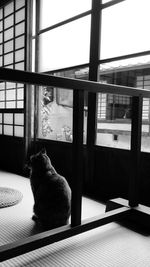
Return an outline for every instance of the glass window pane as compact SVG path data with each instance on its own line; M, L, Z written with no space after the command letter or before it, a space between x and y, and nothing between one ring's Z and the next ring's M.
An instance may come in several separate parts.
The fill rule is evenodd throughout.
M78 0L74 1L68 0L57 0L53 1L46 0L42 1L41 2L41 22L40 29L42 29L67 19L81 13L91 9L91 0Z
M13 50L13 40L10 41L5 43L4 46L4 53L7 53Z
M23 34L25 31L25 23L23 22L21 23L19 23L19 24L15 26L15 36L17 36Z
M4 116L4 124L13 124L13 114L11 113L5 113Z
M142 134L141 147L141 151L148 152L150 152L150 98L143 98L143 102L142 119ZM137 76L137 82L136 84L138 88L139 86L140 81L141 82L140 87L146 89L150 90L150 83L149 76L150 72L149 69L147 69L145 74L144 70L140 70ZM141 75L142 74L144 75Z
M3 35L4 34L0 33L0 43L4 42L3 41Z
M5 102L0 102L0 108L5 108Z
M17 88L24 88L24 85L20 83L17 83Z
M4 16L6 16L12 13L13 13L14 4L13 1L7 5L4 6Z
M12 136L13 134L13 126L8 125L4 125L4 133L5 135L9 135Z
M0 125L0 134L2 134L2 125Z
M98 94L97 107L97 135L96 144L102 146L112 147L126 149L130 149L131 133L131 99L129 96L119 95L105 94L102 93Z
M15 64L15 69L22 70L24 70L24 62L20 63Z
M40 35L40 47L41 47L39 59L40 72L56 69L63 68L75 65L77 65L89 62L89 55L90 33L90 16L87 16L83 18L70 23Z
M22 114L15 114L15 125L24 125L24 115Z
M54 76L65 77L73 78L77 79L88 80L89 74L89 68L87 67L83 68L76 68L69 70L55 72ZM56 101L58 105L61 100L62 105L64 101L64 104L72 107L73 96L73 92L70 90L60 89L62 90L57 89L56 92ZM84 95L84 125L83 136L83 140L84 144L86 143L87 123L87 119L88 111L87 113L88 107L88 95L86 92ZM65 101L66 95L70 95L69 100L66 104Z
M16 10L20 8L25 5L25 0L16 0Z
M2 123L2 113L0 113L0 123Z
M14 101L9 101L7 102L6 103L6 108L15 108L16 106L16 102Z
M14 19L14 15L12 15L4 19L4 29L5 29L12 26L14 22L13 19Z
M24 127L20 126L15 126L14 129L14 136L23 137L24 135Z
M5 88L5 83L4 82L0 82L0 90L4 90Z
M133 58L126 59L122 60L111 61L100 65L100 71L102 75L106 73L106 74L111 73L112 73L120 71L120 72L126 69L130 70L132 68L136 69L143 65L149 64L150 60L150 55L145 55L147 56L141 56Z
M0 55L2 55L3 51L2 53L3 45L0 45Z
M139 52L141 52L145 50L149 50L150 36L148 33L149 29L150 19L149 13L150 5L150 1L145 0L141 1L137 0L127 0L113 6L106 8L102 11L102 31L101 36L102 40L101 45L101 59L114 57Z
M132 105L132 97L123 95L111 94L99 93L97 99L97 139L96 144L98 145L118 148L125 149L130 149L131 135L131 127ZM131 64L131 69L129 68L128 61L115 62L111 62L107 64L101 64L100 71L100 81L103 83L116 84L125 86L136 87L136 77L139 70L135 70ZM137 62L140 59L136 58ZM126 63L126 68L124 67Z
M4 30L3 29L3 21L0 21L0 31Z
M24 97L24 89L17 89L17 100L22 100Z
M23 108L24 106L24 102L22 101L17 101L17 108Z
M4 55L4 65L12 64L13 62L13 53L9 53L9 54Z
M4 101L5 99L5 91L0 91L0 101Z
M6 89L15 88L16 88L16 83L8 82L6 82Z
M0 56L0 66L2 66L2 56Z
M25 19L25 9L23 9L19 10L17 13L16 11L15 18L15 22L17 23Z
M3 10L4 9L0 8L0 19L3 19Z
M72 91L69 90L67 95L66 90L63 96L63 89L60 94L60 89L53 88L49 87L40 87L39 96L40 96L39 103L39 129L38 134L40 138L42 138L61 141L72 142L72 111L73 113L72 104Z
M21 49L17 51L15 53L15 62L24 60L24 49Z
M129 132L130 118L132 114L131 105L131 98L123 96L119 96L110 94L99 94L98 99L97 120L98 130L97 137L98 135L97 144L103 145L102 142L106 142L103 144L110 146L128 149L129 147L130 137ZM147 63L150 59L149 55L144 57L140 57L124 60L112 62L105 64L101 64L100 71L100 78L101 82L106 83L116 84L126 86L130 86L134 88L142 88L150 90L150 81L149 77L150 73L149 65ZM149 128L150 122L150 98L143 98L142 124L142 135L141 150L146 152L150 152L150 132ZM124 113L123 118L122 115L123 111Z
M13 38L13 34L14 30L15 29L11 28L5 31L4 32L4 41L6 41Z
M24 135L24 127L20 126L15 126L14 129L14 136L23 137Z
M15 38L15 49L20 49L18 48L24 47L25 43L24 42L24 36L20 36L22 37Z
M13 69L13 65L7 65L9 66L5 66L5 68Z
M7 90L6 93L6 100L15 100L16 98L16 90Z

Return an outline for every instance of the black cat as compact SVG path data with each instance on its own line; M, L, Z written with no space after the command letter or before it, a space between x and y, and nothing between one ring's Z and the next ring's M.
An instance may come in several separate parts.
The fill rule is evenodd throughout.
M71 211L71 190L68 183L65 178L58 174L52 165L50 159L47 154L45 150L41 150L40 152L30 157L31 165L31 174L30 176L31 186L34 198L34 208L33 206L34 214L32 219L39 223L44 229L50 229L62 226L69 223L68 222Z

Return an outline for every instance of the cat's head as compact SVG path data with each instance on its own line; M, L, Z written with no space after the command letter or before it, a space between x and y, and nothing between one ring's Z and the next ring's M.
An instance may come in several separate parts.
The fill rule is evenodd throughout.
M44 149L41 150L41 151L36 154L31 156L30 158L30 162L31 168L33 171L43 171L48 170L52 167L50 159L47 154L46 150Z

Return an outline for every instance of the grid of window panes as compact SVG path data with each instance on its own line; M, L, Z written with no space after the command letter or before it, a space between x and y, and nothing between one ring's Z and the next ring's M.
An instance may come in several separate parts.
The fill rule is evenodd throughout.
M14 0L9 3L2 8L0 10L0 66L3 67L7 67L17 69L24 70L25 54L25 0Z
M11 69L25 70L25 20L26 6L25 8L26 0L12 0L4 6L0 8L0 67L13 68ZM18 136L23 137L24 127L24 119L22 113L15 113L15 109L19 110L24 108L24 86L23 84L8 82L0 82L0 108L1 112L0 119L0 134ZM11 109L11 113L5 113L7 109ZM12 108L14 110L12 113Z
M10 136L14 136L23 137L24 133L24 126L23 128L24 122L24 114L18 113L0 113L0 134L8 135Z
M133 0L120 1L102 0L102 4L99 13L101 17L101 28L99 32L100 42L99 52L100 76L98 80L101 82L132 87L138 87L136 80L138 77L138 70L143 68L143 65L150 63L150 55L139 55L149 50L149 35L147 34L149 22L149 1L145 0L141 1ZM40 16L38 33L39 41L38 51L39 61L38 71L54 73L60 76L62 71L68 72L68 77L88 79L88 75L79 71L80 78L76 73L72 74L72 69L84 65L89 66L90 38L90 30L91 20L94 10L90 10L93 6L91 0L75 1L63 0L65 1L57 0L53 3L47 0L41 1ZM132 100L129 96L105 94L97 94L97 145L104 145L103 139L99 138L101 133L106 141L105 145L128 149L130 148L131 130L131 118L132 112L131 108ZM66 111L68 99L64 92L65 104L58 100L58 94L59 90L55 88L52 102L45 105L50 107L52 113L55 109L59 119L59 114L56 108L64 108L63 112L68 115L70 111ZM42 130L46 125L49 129L49 120L42 120L42 113L39 117L39 137L51 139L49 130L49 135L43 135ZM149 120L149 108L150 106L149 99L143 99L143 120ZM36 50L35 28L33 34L33 72L34 70L34 58L36 55ZM147 77L142 87L149 89L150 84ZM81 16L82 12L90 11L85 16ZM139 21L140 14L144 14L141 21ZM114 139L115 134L118 134L118 138ZM62 5L67 7L58 9ZM39 102L43 96L41 93ZM56 139L61 140L60 135ZM41 128L41 121L44 123ZM35 20L35 11L34 13L34 22ZM133 28L135 33L133 36ZM133 11L136 7L135 13ZM128 16L128 22L126 19ZM54 133L54 129L51 134Z
M140 88L142 88L150 90L150 75L140 75L138 76L137 77L136 86ZM144 98L143 101L143 106L142 119L145 120L149 121L150 105L150 99L148 98Z
M143 98L143 102L142 119L142 133L141 146L141 150L145 152L149 152L150 151L149 147L150 141L150 98ZM142 88L149 90L150 90L150 74L149 67L148 69L142 72L137 75L136 84L137 87Z
M23 84L7 82L0 82L0 109L6 109L10 108L12 109L19 108L23 108L24 90L24 86Z
M102 93L98 93L97 108L97 119L102 119L100 120L106 119L106 115L107 107L106 102L107 94Z

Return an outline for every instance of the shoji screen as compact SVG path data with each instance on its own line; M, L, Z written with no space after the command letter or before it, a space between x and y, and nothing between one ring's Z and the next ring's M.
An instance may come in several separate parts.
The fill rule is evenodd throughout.
M26 6L26 0L13 0L8 3L4 6L0 8L0 67L12 68L13 69L25 70L25 44L26 32L25 28ZM24 133L24 85L22 84L7 82L0 82L0 134L23 137Z

